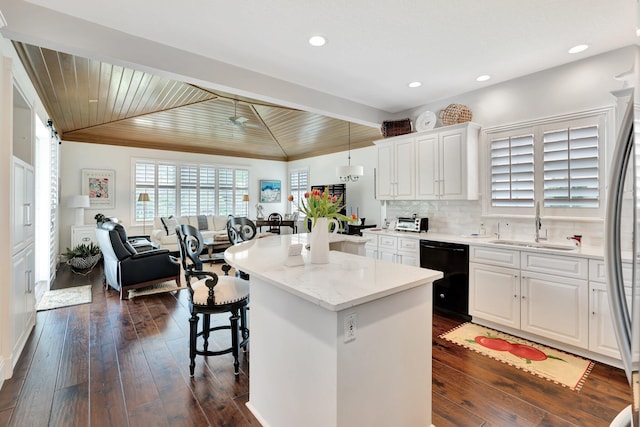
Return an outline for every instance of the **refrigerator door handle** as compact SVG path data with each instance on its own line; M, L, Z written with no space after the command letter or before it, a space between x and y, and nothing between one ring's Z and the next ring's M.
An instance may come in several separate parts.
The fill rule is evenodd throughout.
M632 338L631 317L626 303L622 273L620 236L621 214L625 176L630 162L633 149L633 115L634 101L632 97L628 104L617 140L611 166L610 185L606 209L605 232L605 262L608 279L607 284L612 320L616 337L620 351L623 364L629 383L632 384L633 363L632 358Z

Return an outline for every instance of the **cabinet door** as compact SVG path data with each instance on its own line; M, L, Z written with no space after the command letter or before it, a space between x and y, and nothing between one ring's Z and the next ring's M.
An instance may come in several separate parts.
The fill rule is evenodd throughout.
M365 256L373 259L377 259L378 255L377 247L375 246L365 245Z
M378 253L379 259L391 262L396 262L396 252L395 250L391 250L380 248L379 247Z
M582 348L588 348L588 282L584 280L538 273L522 271L521 288L521 296L522 302L521 329L542 336Z
M439 135L439 143L440 163L439 167L440 191L440 198L445 199L467 199L466 188L466 153L465 134L464 130L454 130L456 131L444 132Z
M393 189L395 178L393 174L394 170L393 163L395 160L393 146L389 143L377 145L378 157L376 175L376 198L380 200L387 200L393 198Z
M395 172L395 189L394 193L395 199L412 200L415 198L415 160L414 139L404 141L399 141L394 144L395 150L395 160L394 164Z
M33 322L35 307L34 289L35 283L33 245L31 245L12 257L12 319L13 323L12 338L12 352L18 351L22 346L30 330L30 326Z
M440 182L438 172L438 135L434 134L425 136L416 140L415 151L416 149L416 199L427 200L433 200L438 199L440 191L439 186Z
M590 311L591 313L589 323L589 350L595 352L612 357L619 360L621 357L618 345L613 328L608 300L608 293L605 285L600 283L590 282ZM630 291L626 296L628 301L631 299Z
M97 244L97 238L95 232L95 226L71 226L72 233L71 238L71 249L80 244L90 245L92 243Z
M520 285L519 270L473 263L469 263L469 312L472 317L483 319L514 328L520 328Z

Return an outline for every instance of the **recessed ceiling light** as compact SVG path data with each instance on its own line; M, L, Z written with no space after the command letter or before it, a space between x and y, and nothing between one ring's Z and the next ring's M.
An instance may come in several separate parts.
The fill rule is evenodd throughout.
M568 53L573 54L582 52L589 48L590 47L586 44L581 44L573 47L568 50Z
M418 81L413 81L415 82L411 82L407 85L411 88L416 88L421 86L422 84L422 83Z
M481 82L487 81L488 80L492 78L490 77L492 76L484 74L486 75L481 75L476 78L476 81Z
M313 46L318 47L322 46L326 44L326 38L322 36L313 36L309 38L309 44Z

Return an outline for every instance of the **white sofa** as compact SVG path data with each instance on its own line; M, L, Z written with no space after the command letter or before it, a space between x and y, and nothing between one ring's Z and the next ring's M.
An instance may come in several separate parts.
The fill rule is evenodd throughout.
M199 216L155 217L154 222L153 229L150 236L152 242L158 244L160 249L167 249L173 252L178 252L179 248L177 238L175 234L175 226L179 224L189 224L198 228L204 239L212 238L215 243L219 243L219 248L224 248L230 246L227 234L226 227L228 217L217 215L201 215Z

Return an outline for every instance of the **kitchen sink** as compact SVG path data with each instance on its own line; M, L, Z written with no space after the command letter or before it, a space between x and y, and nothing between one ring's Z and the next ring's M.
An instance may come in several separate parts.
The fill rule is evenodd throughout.
M508 240L499 239L490 241L487 243L506 245L528 248L545 249L560 250L565 251L569 251L577 249L577 246L569 244L556 244L552 243L532 242L524 241Z

